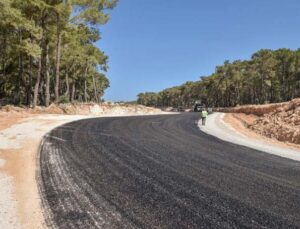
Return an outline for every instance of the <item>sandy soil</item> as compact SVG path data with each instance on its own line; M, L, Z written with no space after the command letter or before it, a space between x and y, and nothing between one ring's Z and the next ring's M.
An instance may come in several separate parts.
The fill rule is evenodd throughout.
M0 130L5 129L11 126L12 125L17 123L27 117L28 117L28 114L16 113L10 114L9 116L7 112L0 112Z
M0 197L5 202L9 209L7 214L0 213L0 228L19 228L21 224L21 228L45 228L39 198L38 188L35 179L37 169L36 162L36 158L40 141L43 135L55 127L64 123L75 120L86 118L85 116L80 116L52 115L41 116L33 115L32 117L22 118L11 114L6 117L6 121L0 125L0 157L2 162L2 166L0 169L2 176L9 178L9 185L10 189L5 196ZM15 123L8 128L6 127L13 123ZM13 199L15 201L8 201Z
M43 136L52 129L65 123L86 118L100 117L93 115L66 115L48 114L42 115L14 112L0 112L0 202L0 228L10 229L21 228L35 229L46 228L42 212L38 187L36 181L37 167L37 153L40 142ZM124 112L119 112L114 109L111 114L106 113L100 116L122 116L129 115ZM136 115L149 114L153 114L152 111L144 114L142 110L137 110ZM157 110L154 114L158 114ZM133 115L132 111L130 115Z
M247 129L248 126L253 124L259 117L254 115L249 115L241 113L226 113L223 119L224 122L229 125L237 131L244 135L245 135L250 138L266 142L267 143L287 148L292 149L300 150L300 145L294 144L287 142L282 142L275 139L268 138L259 134L248 128Z

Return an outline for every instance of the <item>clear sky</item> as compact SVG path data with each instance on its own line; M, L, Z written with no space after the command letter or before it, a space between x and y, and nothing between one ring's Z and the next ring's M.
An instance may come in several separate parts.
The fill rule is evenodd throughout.
M111 19L108 24L101 28L103 39L97 44L109 57L110 72L106 73L112 86L106 91L105 99L110 101L129 100L135 100L138 92L152 91L156 92L168 87L179 85L187 81L198 80L200 76L208 75L214 72L216 65L222 64L224 60L247 59L256 51L262 48L278 49L282 47L294 49L300 48L300 0L120 0L118 5L111 13Z

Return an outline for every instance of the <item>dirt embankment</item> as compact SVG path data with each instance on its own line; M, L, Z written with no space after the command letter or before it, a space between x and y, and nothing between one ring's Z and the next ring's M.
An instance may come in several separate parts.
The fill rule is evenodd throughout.
M258 118L250 128L256 132L262 135L282 141L291 142L291 143L300 144L300 99L295 99L279 107L275 110L271 112L266 114L262 117Z
M218 108L215 110L219 112L232 113L243 113L249 115L251 115L262 116L266 114L274 111L279 108L284 106L285 105L289 103L287 102L283 103L266 104L262 105L247 105L239 106L228 108Z
M76 104L60 104L58 105L52 104L48 107L42 107L38 106L34 109L30 108L25 108L17 107L9 105L5 106L0 109L0 112L9 112L23 114L23 115L30 114L57 114L80 115L99 115L104 116L108 115L112 116L117 115L127 115L150 114L161 114L162 110L154 108L144 106L140 105L113 104L109 104L105 103L101 104L89 103L80 103Z
M217 110L224 112L231 113L231 116L238 120L246 127L261 135L277 140L296 144L300 144L300 98L293 100L289 102L273 104L263 105L253 105L241 106L233 108L222 108ZM229 120L229 118L225 118L225 122Z

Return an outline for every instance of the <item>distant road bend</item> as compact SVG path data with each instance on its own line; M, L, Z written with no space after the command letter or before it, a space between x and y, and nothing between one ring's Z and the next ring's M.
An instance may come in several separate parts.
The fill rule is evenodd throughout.
M222 141L201 132L196 125L197 114L190 114L152 116L101 118L82 120L67 124L55 129L45 137L41 146L40 157L39 186L48 227L57 228L199 228L300 228L300 163Z

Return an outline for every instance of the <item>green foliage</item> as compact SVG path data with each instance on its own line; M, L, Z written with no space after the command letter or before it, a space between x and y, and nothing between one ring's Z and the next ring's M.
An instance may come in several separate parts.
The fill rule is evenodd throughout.
M81 0L74 0L73 3L75 6L75 10L76 16L71 20L75 23L80 24L87 24L91 25L106 24L109 19L109 15L107 14L105 10L111 9L116 6L117 1L115 0L104 0L99 1Z
M17 104L38 104L45 105L54 100L54 90L56 102L78 101L99 101L105 90L109 86L109 82L104 73L108 68L107 64L108 58L95 44L100 38L99 25L104 25L109 19L108 11L115 7L117 1L111 0L40 0L0 0L0 10L0 100L13 101Z
M60 96L59 101L59 103L69 103L70 101L69 102L69 97L65 95L61 95L63 96Z
M194 82L188 82L180 86L169 88L157 93L149 92L138 94L138 103L143 105L164 107L171 106L175 107L180 106L191 107L196 101L200 100L210 106L217 106L226 107L247 104L262 104L270 102L280 102L289 100L300 96L300 49L294 51L287 49L272 50L262 49L252 55L251 60L242 61L238 60L231 63L226 60L222 66L217 66L215 71L211 76L203 77L198 81Z

